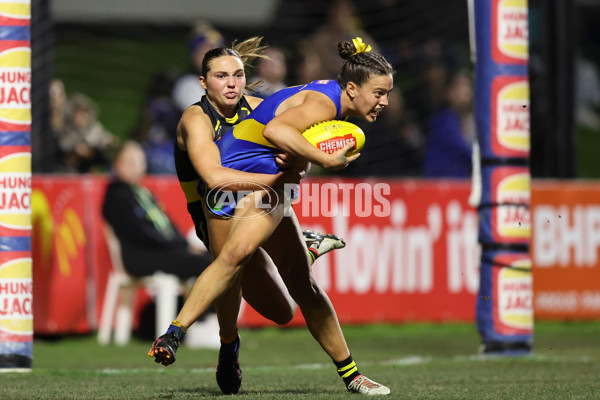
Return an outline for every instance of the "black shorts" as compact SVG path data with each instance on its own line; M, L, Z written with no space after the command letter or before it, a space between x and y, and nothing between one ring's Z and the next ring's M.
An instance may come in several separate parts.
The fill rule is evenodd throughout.
M189 213L192 218L194 224L197 237L203 242L206 248L210 250L210 245L207 225L207 221L202 207L202 201L195 201L197 202L188 203L187 208Z

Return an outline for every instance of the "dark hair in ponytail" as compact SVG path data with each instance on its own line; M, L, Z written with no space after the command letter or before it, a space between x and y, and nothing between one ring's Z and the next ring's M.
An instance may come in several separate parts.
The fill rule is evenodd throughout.
M353 42L344 41L337 44L338 52L341 58L346 60L338 76L337 80L341 87L346 87L347 83L351 81L356 83L357 85L361 85L370 79L373 75L386 75L394 73L393 66L382 56L373 52L357 52L357 48Z
M267 46L261 46L261 44L263 37L252 37L239 43L234 42L231 48L225 47L225 46L214 48L208 51L203 58L201 68L201 74L205 79L210 70L209 63L214 59L223 56L232 56L240 59L245 67L249 66L251 61L257 58L264 58L268 59L269 57L263 54L263 53ZM252 89L262 82L255 82L252 84L247 86L247 89Z

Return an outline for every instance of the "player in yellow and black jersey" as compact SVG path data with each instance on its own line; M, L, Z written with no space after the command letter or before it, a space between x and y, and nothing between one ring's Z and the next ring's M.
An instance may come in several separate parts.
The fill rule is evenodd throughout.
M178 180L187 200L187 207L195 226L197 236L203 241L207 248L211 248L207 227L206 218L202 209L202 204L207 190L206 185L200 178L190 160L188 153L179 146L175 146L175 161ZM220 108L220 102L213 100L215 104L209 100L209 96L216 97L209 81L201 78L205 86L206 95L202 97L200 101L190 107L201 107L203 113L209 118L214 131L213 141L217 141L226 133L247 117L253 109L263 100L253 96L241 95L236 107L230 110L225 107ZM316 259L332 250L345 247L344 240L332 234L323 234L307 230L303 232L311 260L314 264ZM280 154L278 161L286 156ZM229 112L230 117L225 116L225 112Z
M206 218L202 206L206 186L200 178L191 162L187 151L183 150L179 146L175 146L174 154L177 176L187 201L187 208L193 220L197 235L209 249L210 243L207 230ZM245 96L241 97L236 111L231 118L223 116L208 99L206 95L198 102L191 107L200 107L204 114L208 116L214 131L214 139L215 141L249 115L252 109Z

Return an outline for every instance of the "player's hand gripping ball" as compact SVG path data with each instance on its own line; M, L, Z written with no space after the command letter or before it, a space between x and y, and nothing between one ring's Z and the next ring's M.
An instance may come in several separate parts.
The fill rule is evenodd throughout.
M308 128L301 134L313 145L326 153L331 154L343 148L348 142L354 142L354 147L345 155L350 156L362 151L365 141L365 136L363 132L358 126L346 121L332 120L318 123Z

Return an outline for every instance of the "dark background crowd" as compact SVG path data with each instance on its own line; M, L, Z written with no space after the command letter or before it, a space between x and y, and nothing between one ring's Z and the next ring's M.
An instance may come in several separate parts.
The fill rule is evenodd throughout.
M143 146L150 174L174 174L172 154L176 125L183 110L203 95L197 79L201 57L207 49L256 35L264 36L270 60L259 60L247 73L248 81L263 80L255 95L266 96L281 88L318 79L335 79L342 60L337 56L336 43L359 36L381 53L395 66L395 85L387 108L373 125L357 121L368 137L361 157L340 174L347 176L463 178L470 177L472 144L476 139L473 97L473 64L470 57L468 1L418 0L323 0L317 1L279 0L269 21L259 26L225 24L203 19L200 4L194 24L125 23L53 21L50 1L32 0L33 93L33 168L36 173L71 173L108 172L120 143L133 139ZM600 145L599 25L600 1L533 0L529 2L531 113L531 169L533 177L599 178L600 170L593 149ZM312 175L329 173L316 167Z

